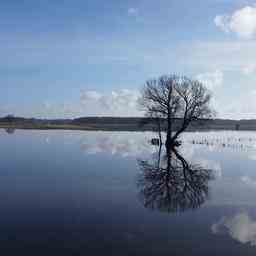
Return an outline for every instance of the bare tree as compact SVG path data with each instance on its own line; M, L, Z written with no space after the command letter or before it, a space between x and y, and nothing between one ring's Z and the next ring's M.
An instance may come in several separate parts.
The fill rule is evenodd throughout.
M211 94L203 84L196 80L192 80L186 77L180 76L172 75L170 76L162 76L157 79L149 80L146 83L142 91L142 96L140 100L140 104L145 111L146 115L155 118L161 118L166 120L167 126L166 145L170 146L174 144L180 134L186 130L192 121L202 118L211 118L213 111L210 106ZM173 132L173 121L178 117L181 121L181 125Z
M166 143L170 145L172 134L172 120L176 114L176 113L180 107L180 99L174 89L175 84L178 80L178 76L162 76L157 79L148 80L145 85L142 92L142 97L140 101L141 106L143 107L146 112L146 115L155 118L162 118L167 119L167 138Z

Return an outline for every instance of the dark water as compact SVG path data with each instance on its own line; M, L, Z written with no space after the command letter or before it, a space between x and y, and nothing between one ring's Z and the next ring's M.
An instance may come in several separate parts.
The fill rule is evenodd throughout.
M211 171L210 175L201 177L205 172L194 172L188 186L199 184L195 187L191 186L192 193L184 195L184 190L179 190L180 178L173 178L170 193L166 192L165 182L161 183L162 176L148 176L149 172L144 172L141 163L147 163L146 167L155 166L158 162L158 147L149 145L148 141L153 135L149 133L114 133L92 132L40 131L18 131L7 133L0 129L0 246L2 255L168 255L256 255L256 151L254 147L256 133L206 133L201 135L190 133L184 135L184 143L180 150L182 157L195 168L201 168ZM163 155L162 162L166 161Z

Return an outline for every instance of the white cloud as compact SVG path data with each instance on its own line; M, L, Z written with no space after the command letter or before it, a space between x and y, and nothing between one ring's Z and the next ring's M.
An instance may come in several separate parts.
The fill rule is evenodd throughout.
M113 91L108 94L102 94L95 91L81 91L81 102L85 109L90 110L90 115L96 115L127 116L141 116L142 114L138 109L137 103L140 96L140 93L136 90L122 89L118 91Z
M182 65L199 70L219 70L224 73L223 80L223 85L225 80L225 86L215 87L220 89L216 93L214 93L212 102L215 110L217 111L217 117L226 118L244 119L249 118L254 118L256 113L255 80L254 75L248 75L251 74L256 74L255 56L256 50L256 40L252 40L248 41L225 41L194 42L189 50L184 50L187 57L184 61ZM196 76L204 80L206 80L203 74ZM243 77L241 74L247 75Z
M246 119L251 119L255 117L256 109L256 101L255 90L251 90L249 91L240 93L239 100L236 100L232 99L228 104L220 106L219 109L221 112L221 116L224 118Z
M229 19L229 16L225 15L217 15L214 20L215 25L225 32L227 32L225 33L229 32L229 29L227 25L229 21L230 17Z
M233 32L239 36L240 38L249 39L255 36L256 34L256 6L254 5L252 6L247 6L235 11L233 14L229 15L225 14L226 15L217 15L214 20L216 26L218 27L225 32Z
M85 101L95 100L97 101L98 99L99 101L102 96L101 94L95 91L82 91L81 94L81 100L87 102Z
M223 75L222 71L218 70L217 70L213 72L204 73L197 75L196 78L201 82L209 89L211 90L216 89L216 88L221 86L223 82Z
M88 90L84 90L80 92L80 98L76 101L60 103L55 103L47 101L37 106L26 106L23 108L15 109L17 110L13 112L17 115L29 117L58 118L74 118L82 116L143 116L143 112L139 111L137 102L140 95L139 91L135 90L124 89L120 89L109 93L101 93L97 91Z
M211 229L214 234L227 234L231 236L234 240L238 241L243 244L249 243L250 245L255 246L256 246L256 221L253 220L247 213L243 212L242 212L230 218L226 217L222 217L219 221L211 226Z
M129 8L128 11L128 15L132 16L136 16L138 13L138 9L136 8Z
M54 104L49 102L45 102L40 106L36 108L34 108L35 113L32 112L29 116L30 117L34 117L53 118L72 118L80 116L83 114L83 109L80 103L71 103ZM28 112L27 110L23 110L24 112ZM22 116L25 114L21 114Z
M197 42L191 43L191 47L183 50L186 57L181 64L189 67L190 68L195 68L199 70L220 70L223 72L239 72L246 67L249 66L255 65L256 40L244 41L239 41L218 41Z
M256 65L254 64L250 64L248 65L243 68L242 69L242 73L245 75L250 75L256 72Z

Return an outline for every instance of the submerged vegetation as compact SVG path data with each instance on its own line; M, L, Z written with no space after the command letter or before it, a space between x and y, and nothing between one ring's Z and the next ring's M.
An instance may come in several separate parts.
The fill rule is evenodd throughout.
M197 145L202 145L211 147L226 148L243 151L250 150L256 150L256 134L253 132L248 132L227 131L223 132L197 132L193 133L192 137L190 133L183 134L182 138L182 142Z

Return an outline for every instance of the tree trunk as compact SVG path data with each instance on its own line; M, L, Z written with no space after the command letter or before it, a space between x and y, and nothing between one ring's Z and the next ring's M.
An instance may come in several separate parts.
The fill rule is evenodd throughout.
M158 125L158 133L159 137L160 145L162 145L162 141L161 128L161 119L159 118L157 119Z
M170 144L173 145L178 138L180 134L186 130L190 122L187 122L186 119L183 123L182 127L179 129L171 139Z
M167 120L167 132L166 145L167 153L170 153L171 144L172 136L172 110L171 105L172 97L171 99L172 95L172 90L173 92L172 84L170 88L169 87L168 99Z
M172 124L171 115L172 114L168 113L167 126L167 132L166 141L166 145L167 153L171 152L170 151L172 139Z

